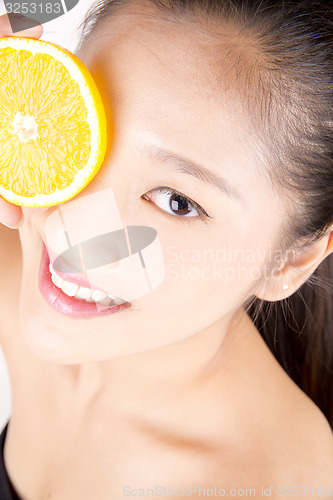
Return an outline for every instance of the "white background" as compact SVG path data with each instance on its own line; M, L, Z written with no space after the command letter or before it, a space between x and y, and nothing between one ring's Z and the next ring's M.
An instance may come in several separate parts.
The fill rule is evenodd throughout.
M48 22L43 25L44 32L41 39L59 44L71 51L74 52L79 38L78 26L84 18L86 12L91 5L98 2L93 0L80 0L76 6L70 11L64 15L52 21ZM6 13L3 0L0 0L0 14ZM33 15L29 16L33 18Z
M40 39L59 44L74 53L80 38L80 33L77 28L84 18L87 11L90 6L95 3L95 0L80 0L78 4L68 13L58 18L43 25L44 32ZM11 412L11 407L10 384L6 364L0 347L0 432L8 420ZM6 10L4 6L3 0L0 0L0 15L5 14ZM22 376L24 376L24 367L21 366Z

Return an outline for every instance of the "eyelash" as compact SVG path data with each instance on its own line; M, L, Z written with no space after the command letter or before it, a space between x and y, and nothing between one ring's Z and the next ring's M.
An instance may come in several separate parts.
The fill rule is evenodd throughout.
M161 194L175 195L180 197L186 201L192 207L198 212L200 218L203 222L207 223L207 221L210 217L204 209L198 204L180 192L166 186L162 186L149 191L144 195L141 196L147 200L146 196L153 192L163 193ZM198 221L198 217L195 217L173 214L169 212L160 207L159 208L165 213L172 217L176 220L183 222L191 223L195 221ZM152 201L149 198L148 201Z

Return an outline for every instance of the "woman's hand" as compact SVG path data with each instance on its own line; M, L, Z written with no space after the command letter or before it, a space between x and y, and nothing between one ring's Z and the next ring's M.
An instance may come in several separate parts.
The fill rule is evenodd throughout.
M10 22L7 14L0 16L0 37L9 36L20 36L34 38L39 39L43 32L42 24L29 29L24 29L24 22L26 18L23 16L22 18L18 18L17 23L18 28L22 22L23 31L18 31L13 34ZM11 204L0 197L0 223L12 228L17 228L22 226L23 222L23 215L21 207Z

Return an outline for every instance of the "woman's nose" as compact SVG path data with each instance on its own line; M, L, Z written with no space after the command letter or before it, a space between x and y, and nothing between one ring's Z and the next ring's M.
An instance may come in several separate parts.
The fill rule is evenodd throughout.
M47 217L45 225L45 236L51 262L55 272L66 274L84 274L92 284L101 289L111 293L116 291L119 296L128 300L144 295L163 281L165 275L163 255L157 232L154 228L147 226L123 226L113 190L110 188L77 198L68 203L61 206Z
M65 204L58 206L58 210L51 213L46 220L45 231L48 248L51 252L51 259L55 271L70 273L80 272L107 264L112 264L117 262L128 255L125 232L113 190L110 188L79 197Z
M157 235L157 231L151 227L143 226L127 226L126 228L92 238L78 244L73 247L71 246L59 255L53 261L53 267L55 271L68 274L73 273L83 273L99 267L116 263L134 254L138 254L143 268L147 267L142 254L144 249L153 243Z

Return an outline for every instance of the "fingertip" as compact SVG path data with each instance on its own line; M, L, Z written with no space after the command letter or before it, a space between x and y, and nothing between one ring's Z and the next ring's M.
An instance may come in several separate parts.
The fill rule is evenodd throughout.
M20 36L36 38L40 38L43 33L43 27L39 22L34 19L25 16L20 14L13 13L9 13L4 15L0 17L0 36Z
M28 29L27 29L24 31L20 31L15 33L14 35L17 36L23 36L29 38L33 38L37 39L41 37L43 33L43 28L40 24Z
M22 214L21 217L18 222L14 223L6 224L8 223L3 222L3 226L4 225L10 229L20 229L24 224L24 214Z
M23 226L23 214L21 206L14 205L8 202L0 197L0 223L10 228L16 229Z

